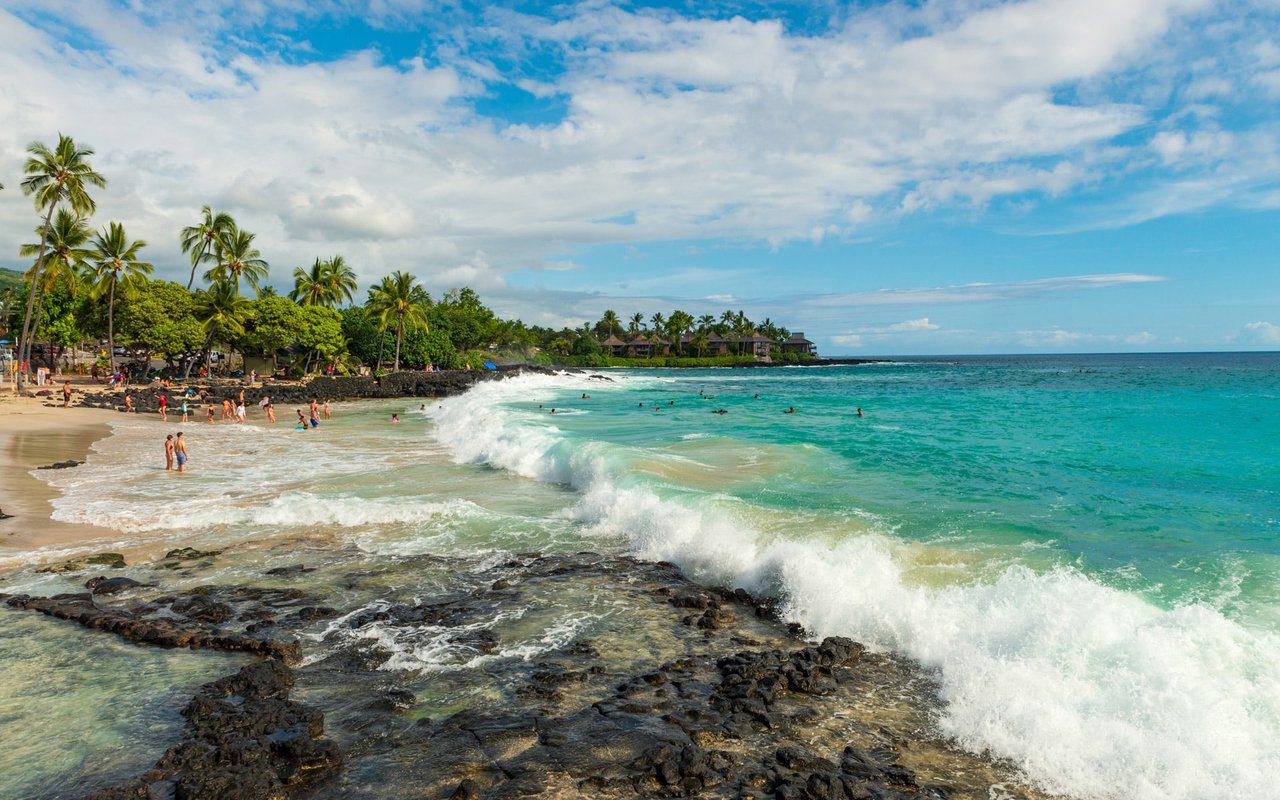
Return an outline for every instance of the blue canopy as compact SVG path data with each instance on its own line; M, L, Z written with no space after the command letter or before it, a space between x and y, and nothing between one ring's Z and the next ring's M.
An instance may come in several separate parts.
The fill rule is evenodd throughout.
M483 362L484 368L491 370L495 370L498 368L494 364L488 361Z

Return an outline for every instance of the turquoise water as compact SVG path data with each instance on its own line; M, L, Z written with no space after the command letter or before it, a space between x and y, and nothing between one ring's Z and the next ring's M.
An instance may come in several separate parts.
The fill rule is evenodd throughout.
M698 580L770 593L814 636L841 634L909 656L934 675L940 688L937 730L968 749L1004 758L1048 790L1084 798L1274 797L1280 774L1280 543L1280 354L1191 355L923 359L844 367L677 371L608 371L602 375L528 376L481 385L464 396L424 404L410 400L338 405L335 419L303 433L287 425L186 425L192 472L168 476L157 462L162 431L152 419L120 417L84 467L39 475L65 493L54 502L56 518L114 528L118 547L232 546L206 580L237 580L303 551L375 562L417 554L459 554L496 563L517 551L598 549L673 561ZM399 630L386 670L466 670L467 660ZM507 657L524 658L591 627L590 618L568 613L538 624ZM67 579L22 571L0 582L0 589L49 593L76 588ZM14 568L30 559L21 554L0 563Z

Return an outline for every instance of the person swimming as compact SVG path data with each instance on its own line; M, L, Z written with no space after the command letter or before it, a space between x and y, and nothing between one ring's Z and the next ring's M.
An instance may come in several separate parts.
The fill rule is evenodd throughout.
M792 414L796 413L796 409L794 407L790 407L785 411L782 413L788 414Z
M856 410L856 416L860 417L864 417L865 416L863 411L859 406Z
M398 424L399 421L397 413L393 413L391 417L391 420L392 424Z

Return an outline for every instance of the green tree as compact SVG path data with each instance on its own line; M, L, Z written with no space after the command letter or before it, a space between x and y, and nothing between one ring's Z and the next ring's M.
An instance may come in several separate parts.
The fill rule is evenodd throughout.
M59 134L58 145L52 150L40 142L31 143L26 150L30 156L24 166L24 173L27 177L21 184L24 193L32 196L37 211L46 211L41 242L27 298L26 311L19 343L18 356L20 363L29 359L30 335L34 333L38 323L34 316L35 297L40 288L40 278L45 262L44 252L53 215L58 205L65 201L78 216L85 217L91 215L97 207L87 190L91 186L104 188L107 180L94 170L87 160L94 152L91 148L77 146L71 137Z
M430 301L425 289L416 283L416 279L409 272L397 271L384 278L379 285L370 290L369 309L379 316L384 325L391 328L393 321L396 338L394 371L399 371L400 350L405 328L428 326L427 307Z
M34 317L35 323L30 334L33 340L41 339L37 334L42 320L45 298L48 292L58 287L66 287L74 293L79 283L80 273L90 252L86 246L92 234L88 225L70 209L64 207L59 209L50 226L36 230L41 234L45 244L43 264L34 264L27 274L28 279L34 282L39 267L43 272ZM19 250L19 256L28 257L41 253L40 244L23 244Z
M597 334L606 338L611 335L622 332L623 328L620 320L614 309L606 309L600 320L595 326Z
M328 290L324 280L325 264L321 259L316 258L308 271L299 266L294 269L295 288L289 293L289 298L302 306L321 305L326 305L328 298Z
M630 318L628 324L628 332L634 336L639 334L644 328L644 317L642 313L636 311Z
M201 219L198 224L181 229L180 240L182 251L189 254L191 263L191 272L187 286L188 291L192 287L198 266L207 261L216 260L218 251L223 247L231 232L237 228L232 216L224 212L214 213L208 205L201 208Z
M122 342L129 348L162 355L170 366L200 349L204 332L193 314L194 295L179 283L165 281L148 281L140 278L134 292L122 299L118 313L118 334Z
M212 282L225 282L232 286L236 294L240 294L240 282L242 278L257 293L260 282L268 276L268 263L261 257L261 253L253 244L256 235L232 225L219 240L215 247L214 266L207 271L204 278Z
M108 344L111 363L114 368L114 313L117 290L128 293L139 279L151 274L153 268L151 264L139 260L138 253L147 243L142 240L129 241L124 228L120 223L112 222L95 236L91 256L91 273L95 287L95 294L108 296Z
M299 315L300 319L296 340L298 344L308 352L307 364L309 369L313 359L318 363L333 363L347 351L346 342L342 332L342 318L336 310L322 306L300 307Z
M273 369L277 366L277 351L297 341L304 322L303 308L289 298L279 297L264 297L254 302L245 304L246 314L242 321L244 330L241 349L252 349L272 359Z
M194 300L193 311L206 336L204 344L205 359L207 364L210 350L217 337L226 337L230 342L234 336L244 335L244 322L250 311L250 301L239 296L235 288L226 281L216 281L208 289L198 292ZM190 363L186 372L189 375Z

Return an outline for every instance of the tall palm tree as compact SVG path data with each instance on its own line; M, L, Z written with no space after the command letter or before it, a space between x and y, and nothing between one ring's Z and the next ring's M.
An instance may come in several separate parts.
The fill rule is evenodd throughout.
M48 229L38 228L36 232L42 234L46 242L42 264L34 264L26 275L34 284L37 266L42 267L41 285L30 333L32 341L36 339L43 310L44 300L48 291L59 286L74 288L78 284L80 271L91 252L85 247L92 234L88 224L71 210L65 207L59 209ZM26 244L20 246L19 255L26 258L40 253L40 244Z
M328 305L332 307L351 302L358 287L355 271L347 265L342 255L336 255L325 263L324 282L327 289Z
M204 346L205 363L208 364L208 353L217 336L227 334L236 335L244 333L244 322L249 306L249 301L239 295L234 286L226 281L215 281L208 289L198 292L193 302L193 313L207 334ZM187 370L189 375L191 363L188 361Z
M705 332L715 324L715 319L714 315L709 314L705 314L698 317L697 322L700 331Z
M40 248L37 254L18 351L19 364L29 360L30 337L34 334L34 302L44 264L44 254L49 228L56 208L63 200L80 216L88 216L97 209L87 190L89 186L106 187L106 179L94 170L87 160L95 152L90 148L77 146L71 137L60 134L58 144L52 151L42 143L34 142L26 148L30 156L24 166L24 173L28 176L21 184L23 192L34 197L35 208L46 211Z
M325 281L325 271L326 263L317 257L310 268L305 270L301 267L296 267L293 272L295 287L289 294L289 298L303 306L314 305L328 305L328 291Z
M630 318L628 325L628 332L634 336L638 334L644 327L644 317L642 313L636 311Z
M232 217L224 212L214 213L208 205L201 208L201 221L195 225L183 228L180 235L180 240L182 251L190 254L191 272L187 288L189 291L193 284L197 268L200 263L216 258L216 252L231 231L235 230L236 225Z
M622 330L622 326L619 318L616 312L612 309L606 309L603 314L597 326L597 331L603 330L606 336L611 335Z
M295 287L288 296L301 305L317 305L327 307L335 307L352 300L357 285L354 270L347 265L343 256L338 255L328 260L316 259L308 270L299 267L294 270Z
M261 252L252 245L256 235L232 225L224 234L215 248L214 266L207 271L204 277L212 282L223 281L230 283L238 295L240 290L240 282L243 278L257 293L260 282L266 278L268 273L268 264L261 256Z
M430 301L424 288L416 283L416 279L409 272L397 271L384 278L381 283L370 291L369 310L378 315L385 326L394 320L396 333L396 347L393 371L398 371L402 337L406 328L427 326L427 307Z
M129 241L122 223L112 222L95 236L91 253L91 276L94 280L96 295L108 294L108 344L111 364L114 368L114 329L113 325L114 305L117 289L127 294L139 279L152 274L153 268L151 264L139 260L138 253L147 243L142 240Z
M694 320L692 316L686 312L677 309L673 311L667 323L667 329L675 350L675 354L679 355L682 348L682 341L683 335L691 330Z

